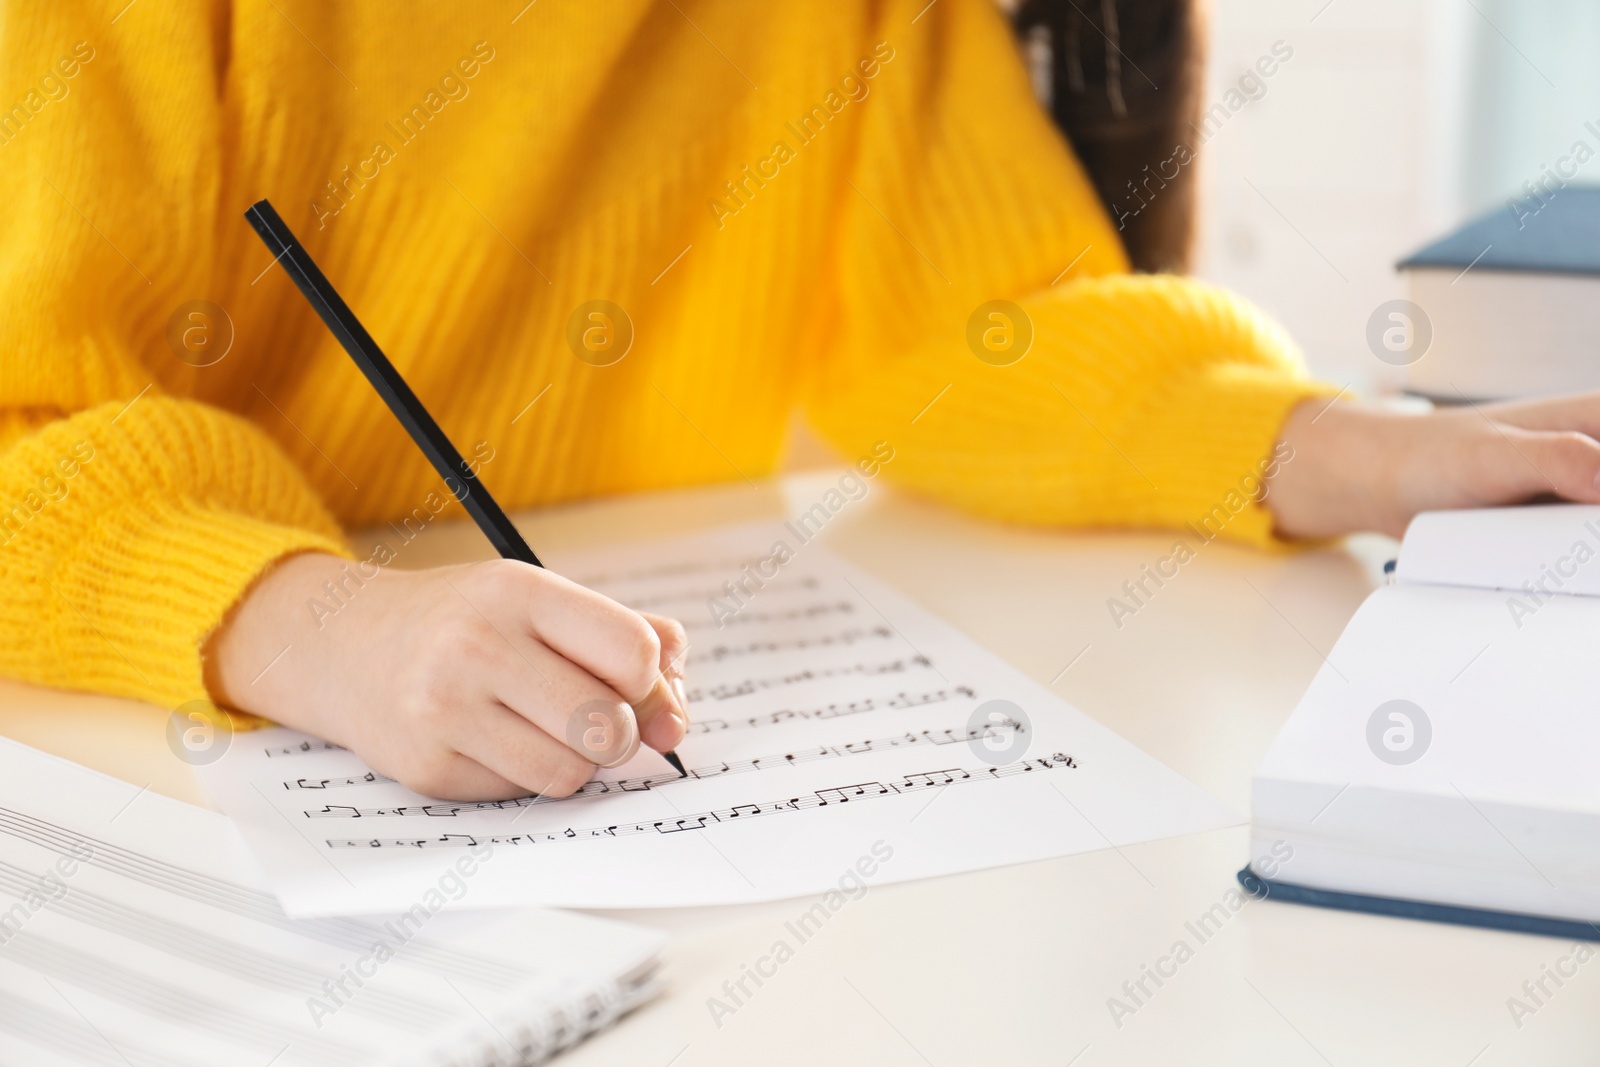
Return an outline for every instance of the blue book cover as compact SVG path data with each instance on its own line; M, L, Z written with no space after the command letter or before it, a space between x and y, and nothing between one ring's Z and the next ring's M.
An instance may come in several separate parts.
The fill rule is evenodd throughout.
M1544 196L1515 200L1472 221L1405 258L1396 265L1399 270L1432 267L1460 271L1472 265L1474 270L1589 275L1600 275L1600 186L1569 186L1548 191Z
M1525 914L1319 889L1262 878L1247 865L1237 873L1238 882L1252 897L1379 915L1461 925L1589 942L1600 940L1600 925L1582 920L1561 919Z

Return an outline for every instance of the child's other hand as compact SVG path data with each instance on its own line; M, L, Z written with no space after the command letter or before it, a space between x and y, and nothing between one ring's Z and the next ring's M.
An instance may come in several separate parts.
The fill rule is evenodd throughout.
M1314 399L1301 403L1290 413L1279 436L1295 451L1269 480L1266 502L1283 537L1316 538L1370 530L1401 537L1411 518L1421 511L1516 504L1544 494L1588 504L1600 501L1600 393L1555 398L1444 408L1425 413L1405 413L1357 404Z

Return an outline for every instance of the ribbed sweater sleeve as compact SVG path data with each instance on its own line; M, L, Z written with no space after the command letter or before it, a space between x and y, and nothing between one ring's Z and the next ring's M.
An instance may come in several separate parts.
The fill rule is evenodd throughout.
M0 33L0 67L37 84L38 109L10 127L3 146L7 208L0 221L0 292L0 333L9 349L0 361L0 480L0 672L27 681L138 697L171 706L206 695L200 652L207 635L257 574L279 557L300 550L343 551L336 524L275 442L249 423L202 403L167 396L197 372L168 349L166 322L183 302L205 298L204 280L214 258L220 149L216 96L225 28L187 8L156 5L146 14L165 23L162 50L109 49L92 36L114 33L115 6L52 0Z
M1257 544L1271 540L1271 513L1251 497L1273 460L1277 432L1295 402L1331 390L1306 378L1297 351L1284 333L1246 301L1213 287L1173 276L1130 276L1121 245L1080 166L1032 97L1007 27L989 3L960 1L929 6L912 0L885 5L880 34L893 52L860 108L859 143L838 203L841 227L831 359L813 383L808 407L814 427L849 455L864 455L878 439L896 448L885 477L974 511L1012 521L1059 525L1181 525L1226 511L1210 528ZM1011 325L1015 345L1031 329L1031 345L1019 360L983 348L982 331ZM979 308L993 300L1014 304L995 320ZM1156 180L1145 195L1162 195Z

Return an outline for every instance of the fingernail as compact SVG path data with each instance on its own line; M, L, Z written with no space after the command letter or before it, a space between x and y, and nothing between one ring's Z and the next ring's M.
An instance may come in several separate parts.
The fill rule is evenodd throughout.
M607 700L593 700L587 702L574 712L568 722L566 739L568 746L599 766L610 767L626 761L631 757L638 744L637 727L634 715L628 707Z
M679 716L686 727L688 723L688 702L685 684L682 676L675 676L670 679L670 686L677 704Z
M669 751L676 747L682 739L685 732L684 724L676 714L657 714L643 728L642 736L645 743L650 747L658 751Z

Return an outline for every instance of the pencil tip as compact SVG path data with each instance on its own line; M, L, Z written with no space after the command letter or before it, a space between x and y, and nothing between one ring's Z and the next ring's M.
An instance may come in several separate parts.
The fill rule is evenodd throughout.
M682 777L688 777L687 772L681 759L675 752L670 751L662 754L663 756Z

